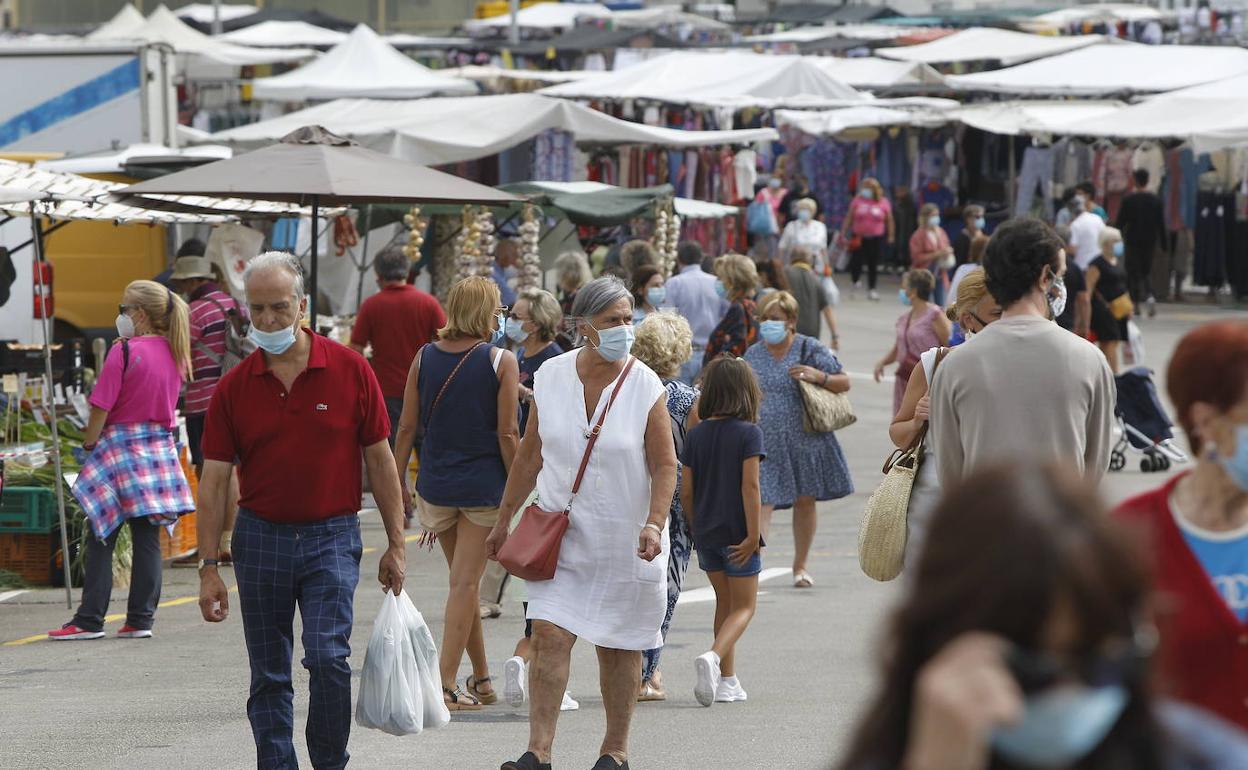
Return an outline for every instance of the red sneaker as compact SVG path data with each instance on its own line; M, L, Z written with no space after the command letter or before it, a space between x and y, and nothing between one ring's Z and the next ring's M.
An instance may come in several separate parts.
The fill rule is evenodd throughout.
M138 629L126 624L117 632L117 638L151 638L153 634L151 629Z
M59 629L53 630L48 632L48 637L53 640L61 641L70 640L89 640L103 638L105 635L103 631L87 631L71 623L67 623Z

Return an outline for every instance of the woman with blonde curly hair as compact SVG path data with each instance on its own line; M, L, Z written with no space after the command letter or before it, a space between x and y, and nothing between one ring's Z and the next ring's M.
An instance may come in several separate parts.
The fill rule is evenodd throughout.
M660 378L667 392L667 408L671 418L673 438L678 458L683 448L685 434L698 422L696 407L698 390L680 381L678 377L688 358L692 339L692 331L686 319L673 312L661 311L646 315L646 323L637 326L635 342L632 351L638 360L650 367ZM693 545L691 531L680 501L680 479L679 474L669 513L670 543L668 574L667 607L661 629L662 636L665 641L688 567ZM658 668L662 647L643 652L641 686L638 701L665 701L666 695Z
M907 448L928 419L930 414L929 385L935 370L939 347L934 347L920 355L920 364L914 367L898 410L889 429L890 437L897 448ZM983 269L966 274L959 282L957 295L947 312L947 318L959 325L968 339L1001 316L1001 307L988 291ZM936 472L937 466L934 447L930 442L925 445L923 461L912 492L908 518L908 534L906 546L906 562L911 563L918 554L930 515L940 495Z
M729 307L710 337L703 358L703 368L718 356L726 354L739 357L757 340L757 325L755 319L755 304L752 298L757 290L758 280L757 267L750 258L737 254L728 254L715 261L715 272L718 277L715 287L718 295L729 303Z
M179 296L157 282L142 280L130 283L124 291L115 325L121 340L110 349L89 399L91 410L82 449L89 454L72 490L90 522L91 532L86 535L86 567L81 605L71 621L48 635L55 640L100 639L113 584L112 557L122 524L129 523L132 540L132 571L126 621L117 636L124 638L150 638L163 581L159 527L175 522L179 516L196 508L180 464L173 432L177 429L176 405L183 383L190 378L191 366L188 306Z

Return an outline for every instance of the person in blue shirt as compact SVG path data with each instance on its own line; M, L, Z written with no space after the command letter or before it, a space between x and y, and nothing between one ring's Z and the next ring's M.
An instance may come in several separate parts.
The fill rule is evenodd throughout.
M734 648L754 616L763 542L761 528L760 464L764 457L762 432L757 424L762 392L752 368L742 359L722 358L711 361L703 372L702 391L697 410L700 421L686 436L682 459L681 501L693 531L699 565L708 575L716 596L713 648L695 659L695 696L700 704L746 701L747 695L734 672Z
M517 293L509 284L509 275L516 268L519 257L519 251L518 242L513 239L503 238L498 243L494 263L492 269L492 279L498 286L501 298L501 304L509 308L515 304L517 297Z

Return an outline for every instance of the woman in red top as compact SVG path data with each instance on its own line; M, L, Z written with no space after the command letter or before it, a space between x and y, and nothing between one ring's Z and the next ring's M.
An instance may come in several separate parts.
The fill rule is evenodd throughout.
M1153 491L1125 502L1116 514L1143 527L1149 533L1158 587L1162 594L1158 622L1162 636L1162 684L1174 697L1194 703L1248 729L1248 322L1224 321L1204 325L1187 334L1177 346L1167 372L1168 393L1196 456L1195 468Z

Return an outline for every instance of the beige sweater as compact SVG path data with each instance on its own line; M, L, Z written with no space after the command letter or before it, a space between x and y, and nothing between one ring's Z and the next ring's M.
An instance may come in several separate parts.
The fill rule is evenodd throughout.
M1098 483L1108 468L1116 398L1115 381L1103 354L1094 345L1039 317L1018 317L999 320L952 352L937 369L930 390L930 441L935 451L941 488L949 488L978 468L996 463L1065 462Z

